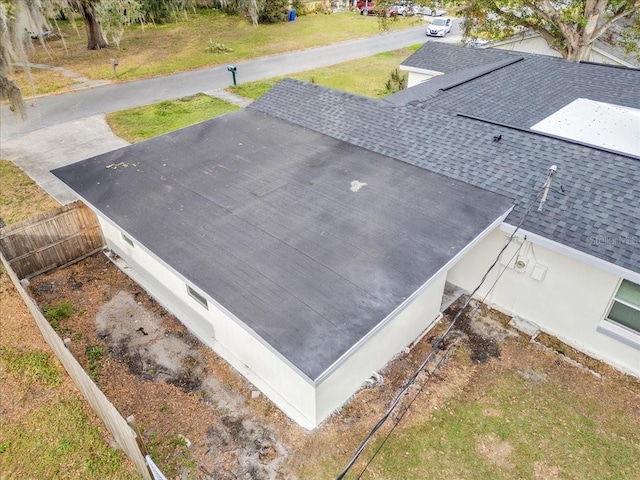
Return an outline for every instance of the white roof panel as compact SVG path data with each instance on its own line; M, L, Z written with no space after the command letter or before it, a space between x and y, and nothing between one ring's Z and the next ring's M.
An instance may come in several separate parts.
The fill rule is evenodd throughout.
M532 130L538 131L623 153L640 156L640 109L621 106L579 98L533 126Z

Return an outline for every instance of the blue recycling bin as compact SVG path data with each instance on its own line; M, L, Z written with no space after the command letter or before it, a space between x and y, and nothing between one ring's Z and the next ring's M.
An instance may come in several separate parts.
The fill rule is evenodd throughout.
M289 21L295 21L296 17L296 11L293 9L289 11Z

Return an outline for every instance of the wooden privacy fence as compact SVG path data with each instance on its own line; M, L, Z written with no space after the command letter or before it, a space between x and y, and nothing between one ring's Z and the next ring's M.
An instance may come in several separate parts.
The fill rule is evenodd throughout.
M22 286L17 276L1 253L0 258L16 288L26 304L43 336L71 377L87 401L102 421L111 434L118 445L130 459L138 471L145 480L150 480L157 477L153 476L139 447L136 433L104 394L91 379L73 355L67 348L63 341L42 314L34 301Z
M24 221L0 228L0 250L19 279L30 278L78 260L93 253L102 248L104 243L99 224L93 212L79 200L47 213L41 214Z

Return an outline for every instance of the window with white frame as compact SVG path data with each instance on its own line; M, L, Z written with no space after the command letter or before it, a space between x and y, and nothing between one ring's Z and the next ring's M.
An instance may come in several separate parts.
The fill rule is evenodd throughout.
M207 300L203 295L196 291L191 287L187 285L187 290L189 295L206 309L208 309L208 304Z
M636 284L625 279L622 282L615 296L610 310L607 319L612 322L640 334L640 285Z

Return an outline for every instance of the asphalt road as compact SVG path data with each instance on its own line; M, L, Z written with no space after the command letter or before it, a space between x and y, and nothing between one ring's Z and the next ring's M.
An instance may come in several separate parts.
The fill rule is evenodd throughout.
M6 105L2 107L0 113L0 140L10 140L30 132L96 115L226 87L232 83L232 78L225 65L137 81L119 83L82 90L71 93L41 97L28 101L28 119L18 125ZM270 56L236 63L238 83L253 81L317 68L425 42L429 37L425 37L426 21L423 26L391 33L384 33L374 36L312 49ZM453 43L460 41L459 20L455 18L453 29L446 38L432 40Z

